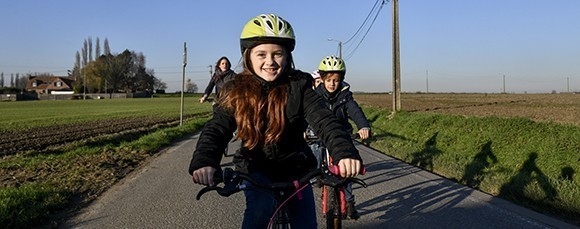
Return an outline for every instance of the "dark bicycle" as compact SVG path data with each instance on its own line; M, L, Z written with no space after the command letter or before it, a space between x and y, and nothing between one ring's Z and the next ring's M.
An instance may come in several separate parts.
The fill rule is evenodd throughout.
M213 182L217 183L224 183L223 187L215 186L208 186L199 191L196 198L199 200L203 194L211 191L215 191L220 195L226 197L241 191L247 188L242 181L247 181L256 187L265 191L274 193L277 201L276 205L276 209L269 223L268 228L290 228L290 220L288 212L285 205L290 199L296 195L303 189L310 185L317 184L321 186L333 187L338 190L349 182L354 182L366 187L366 183L362 180L357 178L348 178L344 179L339 177L340 172L337 165L331 165L318 168L310 172L300 179L292 182L277 182L266 185L258 183L247 174L228 168L223 169L223 172L217 172ZM340 206L340 200L336 198L323 198L323 205L329 206L329 209L338 209L334 206ZM341 220L329 220L327 216L327 228L341 228ZM339 212L336 219L342 219ZM366 170L362 169L361 174L365 174ZM334 215L329 218L334 219Z
M326 220L327 225L335 225L332 227L326 227L329 228L341 228L341 220L346 219L347 213L346 201L345 194L345 190L346 182L344 185L338 186L321 185L322 191L322 212ZM319 167L324 168L334 163L327 149L324 145L319 145ZM360 139L360 135L357 133L351 135L352 140ZM317 139L311 138L309 139L317 141L315 140ZM367 172L366 171L363 167L363 172ZM366 188L366 184L362 186ZM353 218L351 219L355 220L358 218ZM322 144L319 141L318 144Z

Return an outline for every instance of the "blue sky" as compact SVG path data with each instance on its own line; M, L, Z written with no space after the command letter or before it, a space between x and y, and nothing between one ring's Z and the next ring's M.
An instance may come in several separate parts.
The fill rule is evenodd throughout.
M297 38L297 46L293 54L297 68L306 71L313 71L324 56L337 54L337 43L326 39L331 38L345 42L357 31L375 4L376 0L266 1L253 0L245 1L147 1L127 0L121 1L105 0L101 1L67 0L42 1L21 0L0 2L0 72L4 73L5 81L9 81L11 73L50 72L56 75L64 75L73 66L76 52L81 50L85 38L92 37L94 48L97 36L102 41L108 38L112 53L119 53L126 49L141 52L146 56L147 67L155 70L156 76L169 85L168 92L180 90L183 41L188 43L188 62L186 78L191 78L202 89L207 85L209 78L209 65L225 54L236 65L240 59L239 36L242 28L249 19L262 13L275 13L289 21L294 27ZM501 92L505 74L506 92L537 93L556 91L566 91L569 83L570 90L580 91L580 0L545 1L533 0L501 0L479 1L452 0L440 1L399 0L402 92L426 91L428 85L430 92ZM353 52L362 35L345 44L343 49L348 71L346 78L354 91L381 92L391 91L391 61L392 5L388 2L379 13L374 24L358 48Z

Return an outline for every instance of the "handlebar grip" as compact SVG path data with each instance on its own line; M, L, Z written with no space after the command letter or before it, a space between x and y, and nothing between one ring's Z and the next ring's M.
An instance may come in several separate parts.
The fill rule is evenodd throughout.
M340 169L338 165L330 165L328 168L330 172L334 175L340 176ZM365 175L367 170L366 169L366 168L363 164L359 172L360 175Z

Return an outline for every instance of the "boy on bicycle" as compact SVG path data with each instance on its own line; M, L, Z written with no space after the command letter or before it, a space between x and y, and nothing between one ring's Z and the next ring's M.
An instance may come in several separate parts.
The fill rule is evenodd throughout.
M358 134L363 141L371 135L370 124L359 105L354 99L350 90L350 85L344 81L346 73L346 67L344 62L341 58L334 56L327 56L319 63L318 72L322 80L322 84L315 88L315 92L323 98L327 108L331 110L348 133L352 133L353 129L349 121L350 118L356 125L358 129ZM347 216L352 219L358 219L359 215L355 207L355 198L352 192L352 182L345 187L345 195L347 203ZM320 150L325 150L320 141L310 140L310 146L319 162L323 160L320 157ZM306 131L307 139L316 139L312 136L312 132Z

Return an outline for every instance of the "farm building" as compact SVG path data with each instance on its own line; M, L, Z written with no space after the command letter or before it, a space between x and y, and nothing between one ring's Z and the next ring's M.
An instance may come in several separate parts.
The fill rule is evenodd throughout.
M31 76L28 81L26 85L26 91L31 92L38 94L74 94L72 87L75 80L70 77L48 76Z

